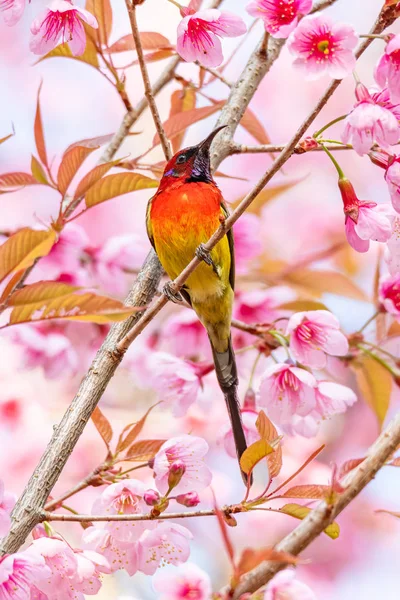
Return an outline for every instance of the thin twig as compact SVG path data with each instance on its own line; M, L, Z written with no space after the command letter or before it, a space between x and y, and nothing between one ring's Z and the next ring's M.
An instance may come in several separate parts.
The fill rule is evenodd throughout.
M271 144L255 146L249 146L240 144L232 143L230 149L230 154L257 153L274 153L281 152L285 147L285 145L273 145ZM325 146L328 150L333 151L353 149L351 145L337 144L326 144ZM295 154L302 154L310 152L316 152L323 151L323 147L319 146L306 151L300 146L296 146L293 152Z
M145 93L153 118L155 126L159 136L161 145L166 159L169 160L172 155L169 141L164 131L158 109L153 95L150 81L146 64L136 17L136 7L132 0L124 0L128 11L133 36L139 64L141 70Z

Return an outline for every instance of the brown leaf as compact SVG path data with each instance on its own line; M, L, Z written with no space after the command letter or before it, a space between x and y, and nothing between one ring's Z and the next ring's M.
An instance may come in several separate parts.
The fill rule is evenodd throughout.
M160 403L157 403L149 408L145 414L138 422L133 424L128 429L127 435L124 437L120 436L116 449L117 453L122 451L129 447L136 439L141 432L148 416L152 409ZM126 433L127 428L126 427L122 433Z
M148 51L163 49L168 49L172 48L172 45L168 39L160 33L154 32L141 32L140 37L143 50ZM107 51L110 53L116 53L135 50L136 48L132 34L128 34L118 40L109 47Z
M175 55L176 53L174 50L170 49L163 49L148 53L145 56L145 62L148 63L160 61ZM139 64L139 60L138 59L134 61L133 61L130 66Z
M57 179L58 189L64 197L73 178L84 161L96 148L97 150L99 146L90 147L80 146L75 146L64 153L60 166L58 170Z
M395 457L391 462L387 463L389 466L393 466L398 467L400 466L400 457Z
M196 93L194 89L189 87L187 87L174 91L171 96L171 104L169 118L173 117L174 115L194 109L196 105ZM181 147L186 132L183 132L173 138L172 145L174 155Z
M86 192L85 201L87 208L91 207L115 197L131 192L144 189L158 187L158 181L137 173L124 172L106 176L98 181Z
M249 474L253 469L262 459L266 457L274 451L273 447L264 439L260 439L252 444L245 450L240 459L240 464L241 468L244 473Z
M391 324L387 332L387 337L396 337L400 336L400 324L398 321L394 320ZM0 179L1 181L1 177Z
M58 57L68 58L80 61L92 66L97 69L99 68L99 65L96 47L91 38L87 36L85 50L83 54L78 56L73 55L68 45L68 43L64 43L57 46L52 50L38 60L37 63L49 58Z
M44 170L42 166L38 160L32 154L31 163L31 169L33 178L35 179L37 183L45 185L48 185L48 180Z
M375 510L375 513L381 513L388 514L397 518L400 518L400 512L398 512L382 509L379 509Z
M341 466L339 470L338 477L338 479L342 479L345 475L354 469L362 463L365 459L365 457L363 458L351 459L349 460L344 462Z
M10 279L4 289L1 295L0 300L0 305L4 305L4 303L9 303L11 298L10 295L23 276L25 272L24 268L23 270L16 272Z
M40 85L38 90L36 111L34 125L34 134L36 146L40 161L48 168L48 162L44 134L42 120L40 102L40 94L42 85Z
M107 46L112 27L112 21L113 15L110 0L86 0L86 9L96 17L98 24L98 28L91 32L91 35L95 36L101 45Z
M263 125L259 120L253 111L249 108L247 108L240 122L240 125L245 128L248 133L257 140L260 144L264 145L270 143L270 139Z
M40 281L26 286L14 292L9 302L9 306L21 306L28 305L33 303L42 302L52 299L67 296L73 293L79 289L77 286L73 286L65 283L52 281Z
M250 212L260 216L263 209L269 202L275 199L285 192L291 189L303 181L303 178L294 178L292 179L284 180L277 184L268 187L260 192L247 210ZM236 208L242 200L243 196L229 205L233 208Z
M185 131L189 126L210 116L222 108L226 101L220 101L212 105L198 108L194 108L188 111L175 114L162 124L167 137L171 140L176 136ZM153 142L153 146L160 144L158 133L154 137Z
M280 508L279 511L301 520L305 518L312 510L308 507L292 503L291 504L287 504ZM324 529L324 533L333 539L339 538L340 530L339 525L335 522L333 522Z
M313 300L301 299L295 301L287 302L282 304L277 307L278 309L294 311L295 312L309 311L318 310L329 310L324 303Z
M237 176L232 175L224 173L220 171L216 171L215 173L214 171L214 177L218 177L236 180L241 181L249 181L249 179L245 177Z
M145 462L153 459L156 454L160 449L162 445L167 441L165 440L160 440L143 440L133 443L128 450L124 459L136 462Z
M0 191L12 191L16 189L19 189L27 185L35 185L39 183L32 175L28 173L18 172L13 172L11 173L7 173L0 175Z
M389 406L392 387L392 377L388 370L372 358L368 356L362 356L356 361L352 361L351 365L356 375L357 384L361 393L365 400L372 409L377 417L380 426L382 426L386 416Z
M8 135L1 138L0 139L0 145L5 142L9 139L15 135L14 131L13 133L9 134Z
M113 435L113 431L110 423L97 405L91 416L93 422L95 426L106 445L108 449Z
M266 415L264 411L260 410L256 423L257 430L261 438L267 440L267 442L272 442L278 438L278 433L274 425ZM271 478L277 477L279 475L282 465L282 449L279 443L273 453L267 456L267 461L269 469L269 474Z
M331 491L331 486L325 485L313 485L301 485L295 486L285 491L282 497L289 498L319 499L324 499Z
M26 322L34 322L53 319L61 319L93 322L99 324L124 320L132 314L141 309L133 307L128 307L116 300L88 292L86 293L74 293L66 296L56 297L20 306L16 306L11 313L10 318L10 325Z
M47 255L50 251L56 240L57 235L54 230L35 230L28 228L24 228L9 237L0 247L0 281L3 281L6 277L12 273L26 269L32 265L36 258Z
M80 146L87 148L96 149L105 144L110 142L114 136L112 132L111 134L107 134L90 138L83 139L72 144L66 149L65 153L75 147Z
M98 165L88 172L82 179L79 183L76 189L74 196L74 200L84 196L85 193L97 182L114 166L120 162L120 158L116 160L112 161Z
M305 269L298 269L284 277L282 280L301 292L307 292L314 296L319 297L325 293L329 293L364 301L366 300L366 295L354 282L345 275L336 271Z
M282 551L278 551L273 548L260 548L262 549L245 548L242 553L239 560L238 567L239 576L241 576L255 568L261 563L265 561L271 561L284 563L294 565L298 563L299 559L291 554Z

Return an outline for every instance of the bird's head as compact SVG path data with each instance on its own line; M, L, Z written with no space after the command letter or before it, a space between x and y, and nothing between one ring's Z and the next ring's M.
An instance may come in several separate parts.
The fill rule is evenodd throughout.
M210 147L214 137L227 125L223 125L212 131L207 138L195 146L188 147L181 150L172 157L168 162L165 168L162 181L170 182L179 179L186 182L212 182L210 162Z

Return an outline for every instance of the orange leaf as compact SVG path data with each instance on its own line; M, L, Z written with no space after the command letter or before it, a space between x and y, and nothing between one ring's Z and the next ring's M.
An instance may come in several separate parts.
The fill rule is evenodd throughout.
M52 299L67 296L73 293L79 289L77 286L72 286L66 283L50 281L40 281L33 284L24 286L23 288L14 292L9 302L9 306L23 306L39 302L43 302Z
M0 190L5 191L13 191L14 189L18 189L27 185L34 185L39 183L32 175L28 173L18 172L13 172L11 173L7 173L0 175Z
M270 139L262 124L257 117L250 108L247 108L240 122L240 125L245 128L248 133L257 140L260 144L264 145L270 143Z
M10 293L12 292L19 282L24 275L25 269L20 271L16 272L6 285L0 298L0 306L6 304L8 306L13 294L10 298Z
M35 113L34 130L35 142L39 157L42 163L48 168L48 162L46 150L42 120L41 110L40 103L40 95L42 84L40 84L38 91L37 98L36 115Z
M331 491L331 486L325 485L299 485L293 487L283 493L282 497L289 498L319 499L324 499Z
M162 50L157 50L153 52L147 53L145 56L145 62L147 63L152 62L156 62L170 57L176 54L174 50L170 49L160 49ZM131 63L131 65L136 65L140 63L138 62L140 61L136 60Z
M88 172L82 179L79 183L75 192L74 196L74 200L81 197L98 181L114 166L120 162L118 158L117 160L112 161L98 165Z
M274 425L266 415L264 411L260 411L256 423L257 430L261 438L271 442L278 438L278 433ZM282 467L282 449L279 443L275 449L275 451L267 457L267 461L269 469L269 473L271 478L277 477Z
M128 307L116 300L89 292L80 294L75 293L64 296L51 298L31 303L26 305L16 306L11 313L10 318L10 325L26 322L34 322L53 319L62 319L93 322L99 324L124 320L124 319L141 309L134 307Z
M108 448L113 435L113 431L110 423L97 405L91 416L93 422L100 435Z
M253 469L262 459L266 457L270 454L274 452L274 448L264 439L260 439L255 442L249 446L247 448L243 453L240 459L240 464L241 468L244 473L249 474Z
M341 479L348 473L354 469L362 463L365 459L366 458L358 458L356 459L351 459L347 461L344 462L341 466L339 470L338 478Z
M66 151L63 156L62 161L58 170L57 179L58 189L64 196L73 178L84 161L97 147L90 148L82 146L76 146L71 149Z
M123 460L128 460L136 462L145 462L150 460L154 458L154 457L166 440L160 440L143 440L133 443L128 450Z
M111 141L114 136L113 132L112 134L107 134L90 138L83 139L72 144L66 149L65 153L74 148L78 146L83 146L81 147L96 149L105 144Z
M56 240L57 235L54 230L34 230L29 228L25 228L18 231L7 239L0 247L0 281L12 273L26 269L31 266L36 259L49 253Z
M110 0L86 0L86 9L96 17L98 24L98 29L95 30L92 35L97 37L100 44L107 46L110 33L111 33L113 15Z
M169 118L173 117L174 115L194 109L196 105L196 91L192 88L187 87L174 91L171 97L171 104ZM185 132L175 136L172 142L173 153L175 153L181 148Z
M280 508L280 512L284 513L293 517L301 520L307 517L312 510L308 507L300 505L293 503L287 504ZM339 538L340 530L339 525L335 522L333 522L324 529L324 533L333 539Z
M293 565L298 563L299 559L291 554L282 551L278 551L273 548L265 548L259 549L245 548L242 553L238 565L238 574L241 576L258 566L261 562L270 561L280 562Z
M171 139L186 130L189 126L210 116L221 109L225 103L225 101L219 101L212 105L198 108L194 108L188 111L175 114L162 124L167 137ZM158 132L154 137L153 142L153 147L160 143Z
M131 192L143 189L158 187L158 181L152 179L141 174L125 172L111 175L104 177L90 187L85 196L85 201L87 208L91 207L115 197Z
M15 135L14 131L13 133L7 135L7 136L0 138L0 145L5 142L9 139Z
M160 403L157 403L149 408L143 417L136 423L132 427L124 438L122 438L122 433L119 439L116 449L117 453L122 451L132 444L141 432L148 416L152 409ZM125 433L127 428L126 427L123 433Z
M382 426L386 416L389 407L393 381L391 373L379 363L369 356L363 356L352 362L352 367L355 372L357 384L360 391L365 400L374 412L378 420L379 425Z
M141 32L140 37L143 50L148 51L163 49L172 48L172 45L168 39L160 33L154 32ZM109 47L107 51L110 53L115 53L135 50L136 48L132 34L128 34L118 40Z
M32 154L31 161L31 169L33 178L35 179L37 183L45 185L48 185L48 182L47 177L43 168L39 161Z

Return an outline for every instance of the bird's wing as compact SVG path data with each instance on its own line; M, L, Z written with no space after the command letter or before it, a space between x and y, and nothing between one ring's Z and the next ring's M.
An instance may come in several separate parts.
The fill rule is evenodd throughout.
M150 215L151 208L152 202L155 196L153 196L148 202L146 212L146 228L148 237L150 242L155 250L155 246L153 233Z
M233 230L231 229L226 233L229 245L231 261L229 277L229 281L233 291L235 287L235 260L234 245ZM226 219L229 215L229 212L225 204L221 202L221 212Z

